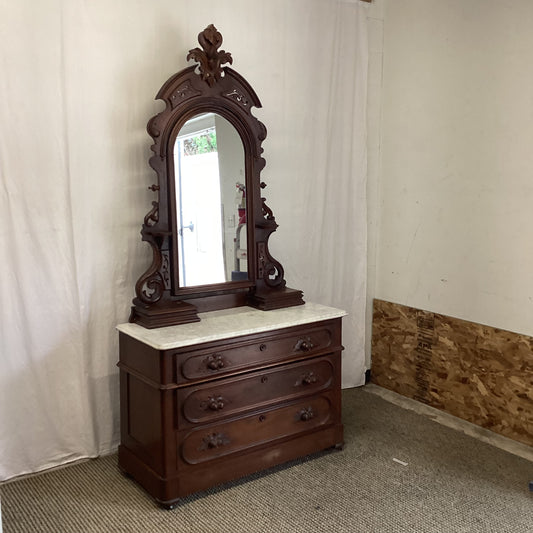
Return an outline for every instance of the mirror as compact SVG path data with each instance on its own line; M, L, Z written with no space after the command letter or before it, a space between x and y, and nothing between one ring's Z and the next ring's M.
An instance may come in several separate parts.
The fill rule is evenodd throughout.
M154 328L197 321L201 312L246 305L268 310L304 304L302 291L286 287L282 265L269 253L268 240L278 225L261 192L266 186L259 176L265 164L262 143L266 136L266 128L252 113L253 107L260 108L261 104L255 92L243 77L226 65L234 62L231 54L220 49L223 37L212 24L197 36L201 48L190 49L187 59L196 63L175 74L164 83L155 98L165 101L165 109L148 122L147 130L153 140L150 165L157 175L157 182L148 188L158 195L144 219L141 232L142 238L152 248L152 263L137 281L130 320L148 328Z
M173 154L176 198L175 199L178 234L179 278L180 288L244 280L248 280L247 269L246 193L244 167L244 151L241 139L234 127L220 115L213 113L203 113L188 120L180 130L175 140Z

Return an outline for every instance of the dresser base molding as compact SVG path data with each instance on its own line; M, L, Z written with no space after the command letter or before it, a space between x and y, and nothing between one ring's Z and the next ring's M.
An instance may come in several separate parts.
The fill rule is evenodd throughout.
M189 472L165 478L160 476L133 453L125 446L119 446L119 466L124 473L134 479L162 506L166 508L173 508L180 499L186 496L284 463L319 452L330 449L343 450L343 426L339 424L332 427L327 427L315 432L311 436L307 434L298 436L275 446L271 444L257 448L237 456L207 463L201 467L196 467Z

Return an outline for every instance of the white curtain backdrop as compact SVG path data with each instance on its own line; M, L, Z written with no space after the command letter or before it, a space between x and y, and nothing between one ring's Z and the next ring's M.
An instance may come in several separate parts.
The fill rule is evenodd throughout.
M355 1L327 0L188 0L0 0L0 176L1 250L0 277L0 480L114 450L119 442L118 341L115 325L127 321L135 281L149 263L149 246L140 241L139 229L154 196L147 188L157 178L148 165L150 140L144 126L163 104L153 99L166 78L185 66L185 56L197 43L197 33L213 22L224 36L223 48L233 53L234 67L253 85L264 107L255 113L268 129L264 155L268 163L261 177L269 186L264 192L281 228L271 238L271 252L285 267L288 286L304 290L305 299L346 309L350 314L344 321L343 386L359 385L363 380L366 255L365 177L366 173L365 121L367 56L366 5Z

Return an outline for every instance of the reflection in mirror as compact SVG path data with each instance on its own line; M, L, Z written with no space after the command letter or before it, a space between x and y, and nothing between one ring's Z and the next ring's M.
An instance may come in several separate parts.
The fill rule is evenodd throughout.
M247 264L246 199L243 144L235 128L222 116L212 113L205 113L188 120L179 132L174 145L174 167L176 199L176 219L178 246L180 287L187 287L248 279Z

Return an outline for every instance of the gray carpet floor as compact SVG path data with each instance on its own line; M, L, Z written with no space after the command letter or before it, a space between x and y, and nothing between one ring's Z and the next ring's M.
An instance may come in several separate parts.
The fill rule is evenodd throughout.
M186 498L172 511L162 510L134 483L118 472L116 455L103 457L1 485L3 533L181 532L192 533L318 532L449 533L475 532L490 533L533 533L533 496L527 484L533 477L533 463L437 423L415 412L401 408L362 388L343 390L343 417L345 425L345 450L322 453Z

